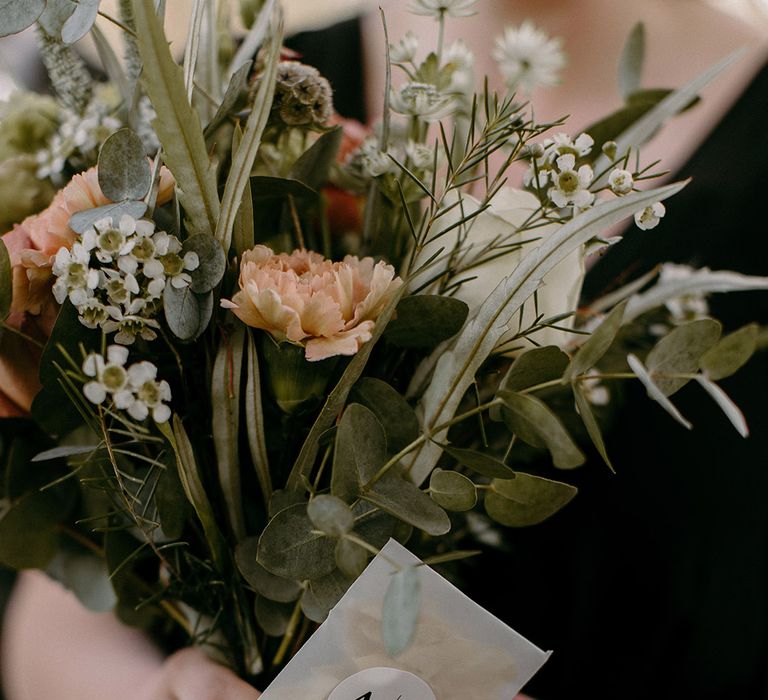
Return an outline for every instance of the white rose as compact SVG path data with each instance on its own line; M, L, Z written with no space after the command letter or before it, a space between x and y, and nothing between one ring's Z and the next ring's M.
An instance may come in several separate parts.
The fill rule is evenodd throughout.
M454 281L465 279L454 296L468 304L471 313L481 305L503 278L511 274L523 258L558 228L559 224L551 224L521 231L519 230L540 207L537 198L529 192L503 187L494 197L490 207L476 217L467 226L455 228L427 245L416 260L416 266L425 262L443 248L440 259L427 270L416 276L410 288L417 289L447 269L449 254L457 248L460 235L465 237L456 254L457 267L464 270ZM576 310L585 273L583 247L570 255L545 276L537 294L539 313L543 320ZM543 328L530 335L531 339L540 345L567 346L575 336L566 331ZM472 197L463 194L463 206L457 206L438 220L442 228L446 228L480 208L480 203ZM487 246L492 245L494 249L521 243L520 247L466 270L474 259L488 257ZM522 329L529 327L536 318L533 297L526 302L522 323ZM511 324L511 329L501 342L517 334L519 318L516 314ZM556 323L560 328L573 328L573 316ZM428 293L437 290L434 284L422 291ZM522 340L516 345L531 345ZM447 207L457 200L446 201Z

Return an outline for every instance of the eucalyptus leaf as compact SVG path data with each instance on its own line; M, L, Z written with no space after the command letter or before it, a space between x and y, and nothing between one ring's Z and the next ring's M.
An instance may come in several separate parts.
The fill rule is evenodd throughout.
M419 426L418 419L413 409L399 392L382 380L371 377L362 377L354 386L350 395L351 400L364 406L374 413L383 427L386 437L387 450L392 453L397 453L419 437Z
M515 472L501 461L489 455L470 449L456 447L452 445L441 443L443 450L460 464L484 476L491 478L500 478L505 479L514 478Z
M562 469L569 469L582 465L586 458L573 440L557 416L539 398L529 395L510 392L500 392L505 404L501 413L508 428L523 441L535 447L546 447L550 452L555 466Z
M435 502L442 507L448 510L460 512L470 510L477 504L477 491L475 485L469 478L457 472L444 470L437 468L432 472L429 483L430 495Z
M620 96L625 99L640 87L645 56L645 28L643 22L638 22L631 31L624 46L619 63L618 79Z
M658 403L677 421L687 429L691 430L692 424L686 420L666 395L655 383L653 378L641 361L635 355L630 353L627 357L627 363L637 378L645 387L649 397Z
M301 608L305 615L311 620L318 623L324 622L330 611L347 591L355 580L336 569L327 575L310 581L301 599Z
M702 355L699 365L709 380L716 381L729 377L741 368L751 357L757 349L758 332L759 328L757 324L749 324L725 336L713 347Z
M386 339L399 347L410 348L434 348L441 342L454 336L462 327L467 317L469 309L465 303L452 297L437 295L413 295L404 297L397 306L396 315L390 323L385 334Z
M23 0L23 3L18 0L0 0L0 38L18 33L29 27L37 21L45 9L46 5L46 0Z
M345 501L351 501L358 497L364 484L371 479L386 460L387 444L383 427L372 411L360 404L352 403L345 410L338 427L336 437L331 480L331 493Z
M303 589L300 582L273 575L257 562L258 537L248 537L237 545L235 551L235 560L239 570L247 582L258 594L276 602L287 603L295 601L299 598Z
M183 341L191 341L200 336L206 329L212 315L212 292L205 295L196 295L189 286L179 289L168 283L165 288L163 295L164 316L169 327L176 337Z
M606 353L615 339L622 324L627 302L625 301L616 306L606 317L579 348L570 363L563 378L570 380L587 372L595 366Z
M336 543L335 552L335 560L338 567L342 573L353 578L357 578L363 571L366 567L368 562L368 552L366 549L350 539L342 538Z
M289 178L284 178L268 176L253 176L249 180L253 203L256 203L268 200L284 198L290 196L300 200L314 200L317 196L317 192L298 180Z
M317 138L310 148L300 156L291 168L289 177L301 182L313 190L317 190L327 181L331 165L334 163L343 137L343 130L340 125L327 131Z
M697 381L713 399L718 405L740 435L746 439L749 435L749 429L745 418L742 412L729 396L719 386L702 375L697 375Z
M600 427L596 419L591 406L584 392L582 385L578 382L573 382L573 388L575 401L579 414L590 437L598 452L608 467L613 471L615 471L608 455Z
M46 568L47 574L73 592L85 609L97 613L104 613L112 610L117 602L117 597L109 577L109 573L104 559L80 546L69 545L65 547L59 547L53 559Z
M295 580L318 579L332 572L335 567L334 549L335 541L323 535L317 534L314 526L307 514L305 505L297 504L280 511L268 522L260 537L257 552L257 560L263 567L276 576Z
M518 472L514 480L494 480L485 497L485 507L489 516L498 523L512 527L522 527L539 524L557 512L573 499L577 492L576 487L530 474Z
M406 525L400 520L364 501L360 501L353 508L356 518L354 534L376 549L380 549L384 547L391 537L403 543L407 540L410 534L410 526Z
M94 453L103 447L99 445L71 445L69 446L59 446L36 454L30 461L33 462L40 462L59 459L73 456Z
M722 327L718 322L711 319L699 319L677 327L657 343L647 356L645 364L656 386L667 396L671 396L691 380L687 377L674 376L682 374L692 375L698 372L700 359L707 351L713 348L720 338Z
M142 201L126 201L105 205L92 209L86 210L73 214L70 218L68 224L71 229L77 233L82 234L97 222L111 217L113 224L117 225L123 215L128 215L135 219L139 219L144 215L147 210L147 204Z
M244 252L253 248L255 243L254 211L251 185L249 180L245 187L233 228L233 246L236 255L240 258Z
M226 255L221 245L213 236L205 234L199 234L190 237L184 241L182 255L192 251L198 255L199 266L190 273L191 280L190 289L196 293L205 293L211 290L222 280L226 267Z
M254 613L259 626L268 636L277 637L281 637L286 633L292 613L294 605L285 603L279 603L258 594L255 599Z
M390 471L375 483L372 488L363 494L364 499L376 506L409 524L420 529L433 536L445 535L450 529L451 525L450 520L444 510L439 506L425 493L418 488L413 482Z
M509 391L520 391L544 383L561 378L569 362L568 356L557 346L546 346L531 349L518 356L505 376L500 383L499 389Z
M152 68L142 72L143 85L158 116L153 123L164 150L167 163L179 186L179 198L186 214L188 226L193 233L209 233L215 230L220 211L215 169L209 158L198 115L187 99L181 68L173 60L161 22L156 15L154 0L132 0L137 43L143 64Z
M68 20L73 14L76 8L76 4L75 0L46 0L46 5L45 10L40 16L38 20L39 24L48 35L58 41L63 41L62 37L62 33L64 26ZM23 4L26 0L22 0L19 4Z
M421 603L420 596L420 582L419 573L414 566L408 566L393 574L387 588L384 598L381 625L382 638L385 649L390 656L395 657L407 649L410 645L414 636Z
M0 321L4 321L10 313L12 301L12 271L9 254L6 246L0 237Z
M315 527L330 537L338 538L352 530L354 526L354 517L348 505L338 497L327 494L320 494L311 499L307 507L307 514Z
M98 181L103 194L109 199L115 202L126 200L141 200L147 193L152 183L152 173L141 139L130 128L123 128L110 135L102 146L98 157Z
M73 44L81 39L92 29L98 13L100 0L76 0L76 6L73 12L64 24L61 31L61 38L64 44L68 45Z

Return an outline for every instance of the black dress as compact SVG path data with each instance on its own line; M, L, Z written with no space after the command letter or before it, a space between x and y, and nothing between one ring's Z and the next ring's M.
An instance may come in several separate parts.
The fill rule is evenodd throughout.
M692 433L682 429L637 386L607 440L618 473L613 475L597 460L574 472L556 475L581 487L579 495L561 514L534 528L508 532L508 553L487 553L470 572L469 593L541 647L556 652L526 690L541 700L608 699L732 700L768 697L768 362L764 351L722 386L746 413L752 436L744 441L698 386L688 386L674 400L694 426ZM667 203L667 215L653 232L633 229L588 273L584 293L587 300L607 289L628 269L636 276L665 260L768 276L768 227L763 213L768 169L768 68L764 69L680 173L693 183ZM335 90L337 104L355 105L361 114L361 61L337 60L334 52L341 31L350 38L340 45L359 51L359 31L353 22L332 29L333 43L298 37L294 46L305 54L305 61L322 65ZM768 293L719 295L709 299L712 312L730 330L755 320L768 324Z

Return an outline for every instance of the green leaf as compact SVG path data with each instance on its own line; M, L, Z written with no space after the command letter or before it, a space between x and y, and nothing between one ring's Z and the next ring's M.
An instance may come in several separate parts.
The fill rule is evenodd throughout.
M155 495L155 500L163 533L169 538L177 540L182 537L188 518L193 515L193 509L186 496L174 461L170 466L163 471L158 480Z
M98 174L99 186L106 197L115 202L126 200L141 200L147 193L152 183L151 169L141 140L130 128L123 128L109 136L102 146L98 157Z
M366 491L362 497L369 502L405 522L424 531L433 536L443 535L450 531L451 523L445 511L436 504L428 495L420 490L413 482L390 471L375 483L370 490Z
M519 391L560 378L568 365L569 359L567 355L556 346L546 346L531 349L518 356L499 385L499 389L514 392Z
M381 626L382 638L385 649L390 656L395 657L407 649L410 645L414 636L420 608L420 580L418 570L413 566L408 566L393 574L386 591L383 604Z
M344 538L340 538L336 544L335 551L335 560L338 567L342 573L353 578L357 578L367 566L368 560L368 551L363 547L351 540Z
M261 381L258 355L252 334L249 329L246 333L247 350L246 367L245 407L246 429L251 458L259 483L262 492L264 503L268 506L274 490L272 482L266 446L266 439L261 391Z
M376 508L372 504L360 500L353 508L356 519L354 534L376 549L381 549L386 545L390 538L394 538L402 543L406 542L410 536L411 526L404 523L391 515Z
M347 408L341 418L336 435L331 484L331 492L342 500L351 501L357 498L361 491L362 485L372 478L386 460L386 439L384 430L374 413L361 404L352 403Z
M181 256L189 252L197 253L200 265L190 273L191 279L190 290L198 294L206 293L211 290L222 280L226 267L226 255L220 244L213 236L205 234L199 234L190 237L184 241Z
M343 129L339 125L321 135L312 145L312 146L299 157L290 170L289 177L303 183L308 187L316 191L327 181L331 165L334 163L343 137Z
M718 322L710 319L700 319L685 324L676 328L658 342L647 356L645 365L657 387L667 396L671 396L691 380L689 378L674 376L680 374L694 375L698 372L700 359L709 350L713 348L720 338L722 327Z
M576 487L560 482L551 480L518 471L515 480L494 480L485 497L485 507L489 516L498 523L512 527L522 527L539 524L557 512L573 499L577 492Z
M160 21L157 17L153 0L133 0L133 6L137 43L143 64L152 68L142 72L143 85L158 116L153 125L163 146L167 163L178 184L180 201L186 214L188 226L193 233L210 233L216 229L220 211L215 169L209 158L198 115L188 102L181 68L174 62Z
M278 199L292 196L298 199L315 199L317 196L317 192L311 189L303 183L295 179L266 176L254 176L249 179L253 202L258 202L264 200Z
M240 395L245 336L245 325L238 324L229 336L222 339L214 363L211 376L211 404L213 441L215 449L218 479L230 528L237 541L245 538L245 524L238 444L240 417Z
M501 461L489 455L470 449L456 447L445 443L440 443L440 445L446 453L455 459L460 465L465 466L474 471L484 476L491 478L500 478L505 479L514 478L514 471Z
M272 106L278 64L280 60L283 35L283 26L282 13L278 11L262 53L263 62L259 83L252 104L252 109L245 126L239 148L232 155L232 161L222 197L221 213L214 227L216 237L226 252L230 247L234 222L256 157Z
M61 31L61 38L64 44L69 45L74 44L82 38L90 31L94 24L98 13L100 0L76 0L74 11L69 18L64 24Z
M192 341L201 335L207 327L212 315L213 301L212 291L204 295L196 295L189 286L179 289L168 283L165 288L163 295L164 315L170 329L181 341Z
M702 375L697 375L698 382L718 405L723 412L740 435L746 439L749 435L749 430L744 415L738 407L733 401L719 386Z
M618 79L620 96L625 100L640 87L643 67L645 58L645 28L643 22L638 22L631 31L624 46L619 62Z
M477 491L474 483L467 477L457 472L443 470L436 467L430 478L430 494L433 500L445 509L453 511L465 511L470 510L477 504Z
M0 321L4 321L10 313L12 301L12 270L10 262L10 257L5 243L0 238Z
M101 445L72 445L68 446L61 446L38 453L30 460L33 463L59 459L72 456L93 453L101 449Z
M281 637L286 633L293 610L294 606L290 604L275 602L263 596L256 595L254 613L259 626L268 636Z
M73 592L82 605L91 612L100 613L111 611L117 603L117 597L109 577L106 561L81 545L67 542L66 546L59 546L55 556L46 569L47 574Z
M258 537L250 537L237 544L235 551L235 560L239 570L247 582L260 595L273 601L284 603L289 603L297 600L301 595L303 588L299 582L274 575L257 562Z
M229 115L243 95L247 92L252 61L247 61L232 75L222 100L215 114L209 123L205 127L204 134L207 138ZM232 151L236 151L235 147Z
M89 228L94 226L95 223L106 218L111 218L114 224L118 224L123 215L128 215L135 219L139 219L144 215L147 210L147 204L142 201L126 201L106 205L96 208L78 212L71 216L68 224L71 229L77 233L82 234Z
M269 521L260 537L257 552L257 561L273 575L294 580L318 579L332 572L335 567L334 549L335 541L323 535L316 534L314 525L309 518L305 504L298 504L281 510Z
M505 402L502 415L508 428L523 441L535 447L546 447L551 453L554 465L559 468L568 469L580 466L585 460L585 456L574 442L557 416L539 398L529 395L502 391L500 395Z
M18 33L29 27L37 21L45 9L46 4L46 0L24 0L22 3L17 0L0 0L0 38Z
M615 339L621 327L627 302L625 301L616 306L578 349L565 373L564 378L570 380L584 374L594 367L606 353Z
M392 453L397 453L419 437L419 426L418 419L413 409L399 392L382 380L370 377L362 377L354 386L350 394L350 400L359 403L373 412L383 427L385 432L387 449Z
M717 344L702 355L699 365L709 380L717 381L731 376L743 366L751 357L757 349L758 325L753 323L743 327L723 337Z
M234 222L233 231L233 246L236 257L241 258L244 252L253 248L255 244L255 231L253 201L250 179L244 189L237 215ZM232 145L233 150L239 147L242 136L242 131L239 124L235 124Z
M654 380L648 371L642 363L635 355L630 353L627 357L627 363L638 379L645 387L649 397L658 403L677 421L687 429L692 429L692 424L686 420L662 390L655 384Z
M307 514L315 527L329 537L337 538L351 531L354 526L354 517L348 505L338 497L331 495L325 494L316 496L311 499L307 507Z
M582 385L574 381L573 386L575 401L579 414L590 437L598 452L611 471L615 471L607 452L601 430L592 410L592 408L584 393Z
M386 339L399 347L410 348L434 348L441 342L454 336L462 327L467 317L469 309L465 303L455 298L438 295L411 295L403 298L397 306L396 315L390 323L385 334Z
M347 576L337 569L328 574L318 579L311 580L301 599L301 608L305 615L311 620L318 623L324 622L330 611L338 602L355 580Z

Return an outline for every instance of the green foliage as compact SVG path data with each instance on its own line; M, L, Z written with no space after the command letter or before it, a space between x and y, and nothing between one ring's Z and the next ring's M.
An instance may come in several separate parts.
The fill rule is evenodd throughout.
M310 581L301 599L301 608L305 615L311 620L318 623L324 622L328 614L348 589L354 580L337 569L324 576Z
M758 325L753 323L745 326L727 335L721 339L701 356L699 363L701 369L710 380L717 381L731 376L743 366L749 360L756 350L758 335Z
M284 635L287 631L291 616L292 611L294 606L289 604L276 602L262 596L256 595L254 613L257 621L260 627L268 636L279 637Z
M353 578L357 578L363 571L366 567L368 562L368 554L367 550L356 542L346 538L340 538L336 544L335 551L335 559L337 566L342 573Z
M396 315L388 327L385 335L386 339L399 347L429 349L436 347L439 343L452 337L461 329L468 315L468 306L460 300L451 297L436 295L413 295L404 297L397 306Z
M75 43L89 32L97 16L100 0L46 0L46 9L39 18L40 24L50 36L66 45Z
M155 494L155 502L158 512L160 524L164 535L173 540L182 538L187 519L193 515L193 509L185 494L174 460L171 460L170 465L166 465L158 479Z
M9 253L4 242L0 238L0 321L4 321L10 313L12 298L12 272Z
M332 495L322 494L311 499L307 507L307 514L315 527L329 537L339 538L351 531L354 526L354 516L348 505L338 497Z
M264 503L268 506L273 492L273 488L266 445L266 437L261 388L261 376L258 355L252 333L247 329L246 334L247 351L246 362L246 382L244 399L246 431L252 462L254 466L262 493Z
M295 178L284 178L268 176L252 176L249 181L254 203L263 203L270 200L287 198L291 196L299 200L313 200L317 198L317 192Z
M677 421L687 429L692 429L692 424L684 418L656 383L647 369L639 359L635 355L630 353L627 357L627 362L637 378L645 387L649 398L655 401Z
M714 347L720 338L722 327L718 322L710 319L702 319L687 323L676 328L658 342L647 356L645 364L656 386L667 396L672 395L685 385L698 370L700 360L705 353Z
M494 480L485 497L485 507L489 516L500 524L512 527L523 527L538 524L553 515L570 502L577 492L576 488L567 484L526 473L518 472L514 480Z
M390 656L394 657L406 650L411 643L414 635L421 602L420 593L420 580L418 570L412 566L408 566L392 575L384 597L381 624L381 631L385 649Z
M336 158L343 136L343 129L339 126L324 133L301 155L291 168L289 177L302 183L316 192L328 179L330 169Z
M276 602L283 603L288 603L298 600L303 590L299 582L272 574L257 561L258 537L249 537L238 544L235 550L235 560L240 572L248 583L259 595Z
M241 66L232 76L228 84L221 102L216 112L211 120L206 126L204 132L206 137L212 134L216 129L220 125L225 121L247 90L252 61L248 61Z
M165 319L170 329L176 337L183 341L191 342L200 336L207 328L213 313L213 293L201 294L195 294L189 286L178 289L171 284L167 284L163 294L163 306Z
M507 479L514 478L514 471L499 460L486 454L470 449L457 447L447 444L441 443L441 446L445 453L454 458L459 464L468 468L486 477Z
M632 29L627 39L620 58L618 72L619 91L623 99L627 98L640 88L643 67L645 59L645 28L643 23L639 22Z
M622 324L627 302L622 302L613 309L580 347L571 361L563 378L570 380L584 374L594 367L606 353L615 339Z
M87 549L82 545L74 542L68 543L64 546L59 546L54 558L47 566L46 573L73 592L83 606L92 612L101 613L111 611L117 602L117 598L111 582L104 558Z
M530 395L510 392L501 392L500 395L504 401L502 416L508 428L523 441L534 447L546 447L550 452L555 466L564 469L574 468L584 463L585 457L568 433L558 417L538 398Z
M24 0L22 3L17 0L0 0L0 37L4 37L10 35L18 33L29 27L36 22L45 9L46 5L46 0Z
M187 217L187 225L192 233L211 233L216 229L220 208L214 167L210 161L197 112L192 108L187 97L181 69L173 60L161 23L157 18L153 0L133 0L137 44L144 65L152 68L142 72L143 85L158 115L163 116L154 120L153 125L163 146L167 163L179 186L179 198Z
M419 432L419 425L417 416L412 408L398 391L382 380L370 377L362 377L354 386L350 394L350 400L366 407L374 414L384 429L388 451L392 453L398 452L417 439Z
M499 389L514 392L519 391L561 378L568 364L569 360L567 355L556 346L546 346L529 350L517 357L507 373L500 383Z
M98 175L99 185L104 195L115 203L127 200L141 200L147 193L152 183L152 175L150 165L145 153L142 141L131 129L123 128L109 136L100 149L98 163Z
M69 222L69 226L76 232L82 234L97 222L104 218L111 217L114 222L118 222L123 215L129 215L135 219L139 219L144 215L147 210L147 204L142 201L125 201L106 205L78 212L71 216Z
M443 470L436 468L431 475L429 484L430 494L433 500L445 509L453 511L464 511L471 510L477 504L477 492L473 482L465 476L457 472Z
M596 419L590 403L584 393L582 385L578 382L573 382L573 389L576 406L589 436L598 452L608 467L614 472L614 469L606 449L605 444L600 427Z

